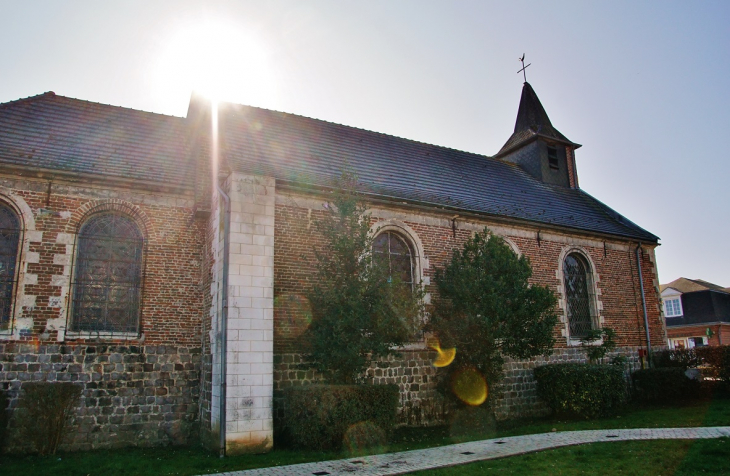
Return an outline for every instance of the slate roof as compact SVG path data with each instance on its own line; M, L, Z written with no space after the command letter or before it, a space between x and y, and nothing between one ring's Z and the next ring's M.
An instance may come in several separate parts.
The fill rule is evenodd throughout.
M515 125L514 132L495 157L500 157L514 150L527 142L540 136L572 146L577 149L582 146L574 143L568 139L553 126L548 116L535 92L529 83L525 82L523 86L520 103Z
M264 174L300 185L326 186L346 168L356 173L365 191L388 199L412 202L459 211L518 219L530 222L654 242L658 239L581 190L543 184L515 165L486 156L423 143L295 115L246 106L220 105L221 150L223 159L237 172ZM194 171L186 146L192 120L83 101L46 93L41 95L0 105L0 164L31 167L130 179L189 189L193 187Z
M186 119L101 104L64 97L48 93L0 105L0 164L34 167L68 172L83 173L145 181L188 188L192 186L192 177L186 145Z
M263 174L301 184L326 186L345 169L356 173L365 191L395 200L414 202L468 212L521 219L533 222L654 242L659 241L656 236L644 230L581 190L543 184L515 165L493 158L290 114L246 106L227 104L220 106L219 118L222 156L233 170L244 173Z

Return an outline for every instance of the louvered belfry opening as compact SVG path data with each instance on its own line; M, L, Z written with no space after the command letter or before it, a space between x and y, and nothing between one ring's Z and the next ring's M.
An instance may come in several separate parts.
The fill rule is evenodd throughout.
M592 283L589 265L584 257L576 253L571 253L565 258L563 268L565 290L567 305L567 315L569 323L570 336L574 338L583 338L593 329L594 321Z
M373 246L374 259L379 261L382 260L387 264L391 277L398 276L402 284L412 290L414 284L413 275L413 256L410 247L404 239L396 233L387 231L380 234L374 239Z
M103 213L91 217L81 228L78 238L76 266L73 287L73 295L71 331L114 333L134 333L138 331L142 273L143 238L139 229L132 219L115 213Z
M20 220L16 213L7 205L0 203L0 329L7 329L12 321L13 305L13 297L17 279L17 262L20 237Z

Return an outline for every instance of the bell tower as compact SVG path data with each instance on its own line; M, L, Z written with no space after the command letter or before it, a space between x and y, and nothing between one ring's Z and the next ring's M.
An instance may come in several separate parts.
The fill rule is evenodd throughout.
M535 92L529 83L525 82L523 86L514 132L495 157L505 161L515 163L531 175L544 183L579 189L574 150L582 146L569 140L552 125L549 118Z

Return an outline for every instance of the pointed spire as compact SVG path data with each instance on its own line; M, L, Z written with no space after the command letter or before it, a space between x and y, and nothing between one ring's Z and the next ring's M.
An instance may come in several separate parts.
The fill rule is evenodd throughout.
M515 126L514 132L496 156L499 157L508 153L522 145L522 144L540 136L578 148L580 145L572 142L556 129L552 125L548 116L535 92L529 83L525 82L523 88Z

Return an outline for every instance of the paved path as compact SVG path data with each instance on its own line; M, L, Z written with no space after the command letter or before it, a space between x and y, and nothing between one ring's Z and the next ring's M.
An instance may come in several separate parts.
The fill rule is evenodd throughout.
M568 431L499 438L410 451L345 459L222 473L218 476L286 476L365 475L395 475L462 464L538 451L553 448L595 442L664 439L694 439L730 437L730 426L716 427L605 430Z

